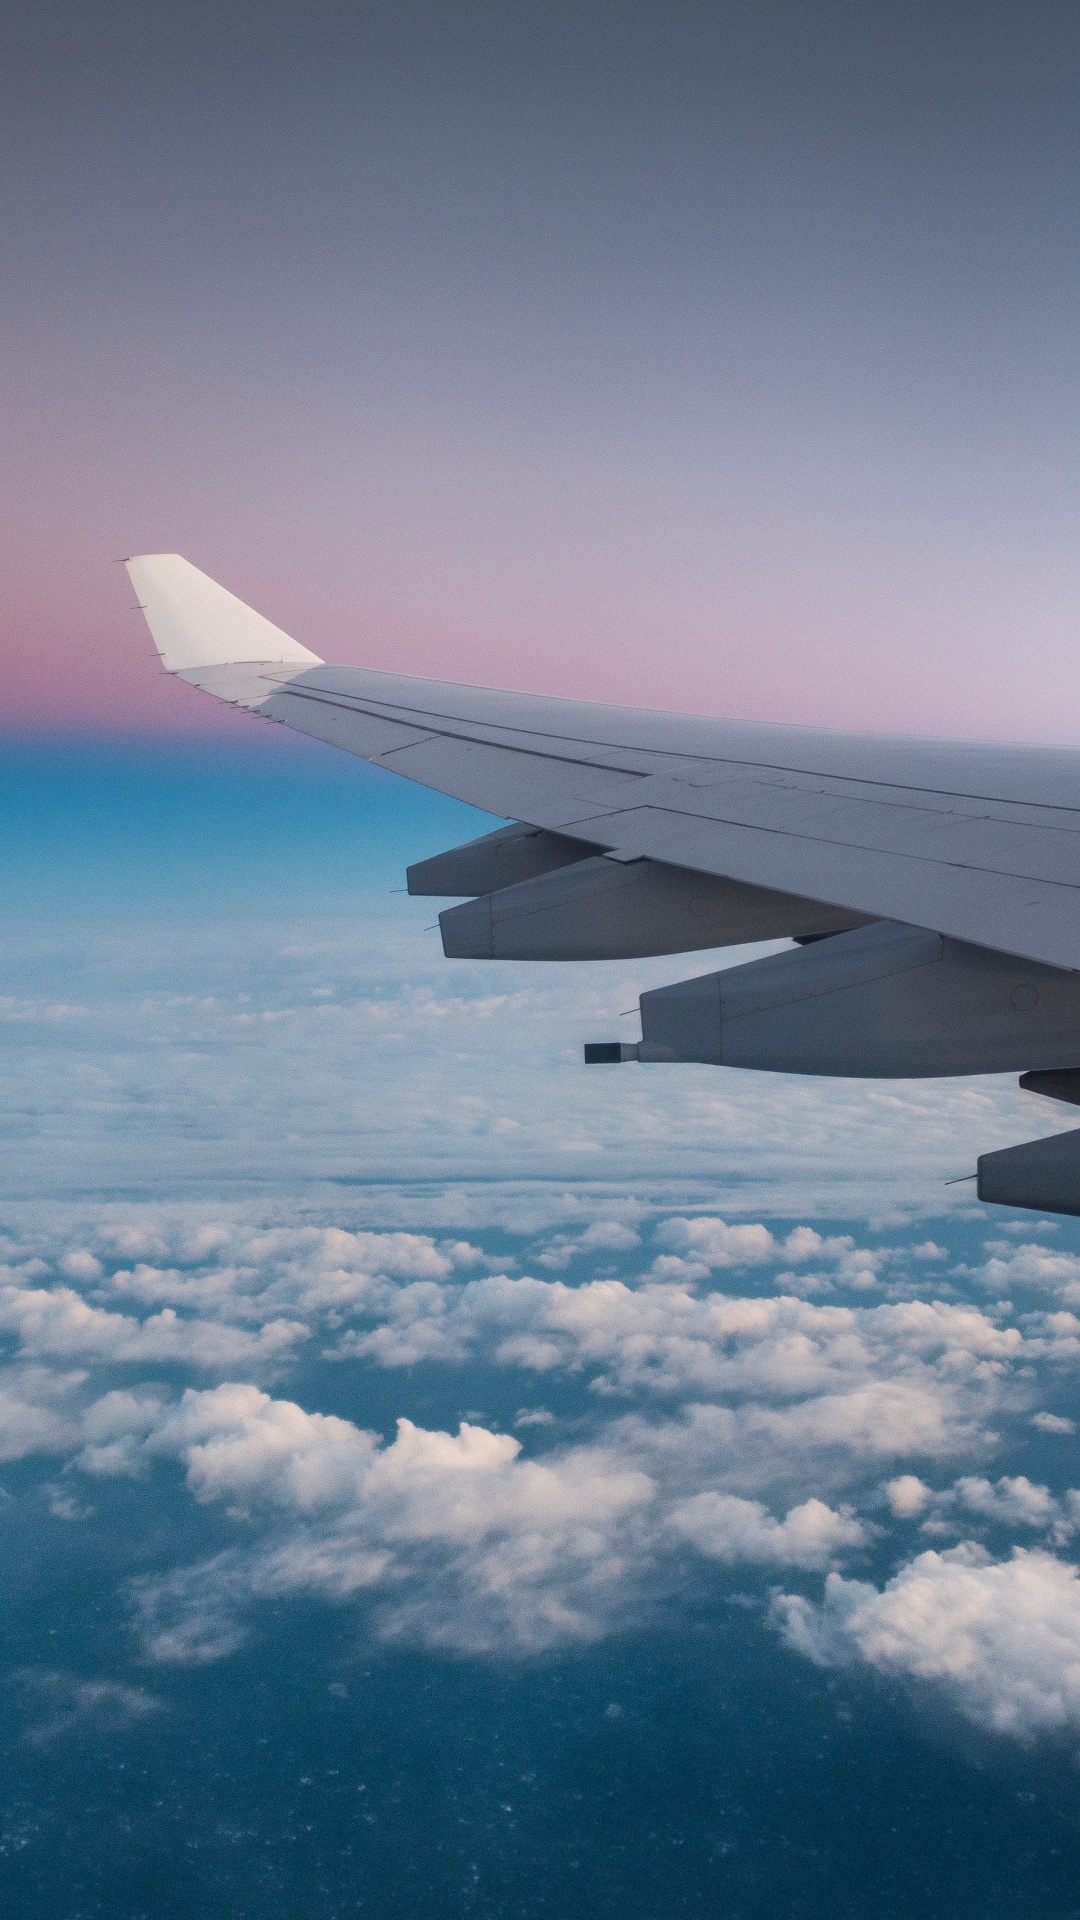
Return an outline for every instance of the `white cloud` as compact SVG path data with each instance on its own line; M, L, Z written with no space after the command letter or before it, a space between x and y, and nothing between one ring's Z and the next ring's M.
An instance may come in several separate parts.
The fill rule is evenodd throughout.
M1032 1416L1032 1425L1043 1432L1065 1436L1070 1436L1076 1433L1076 1423L1073 1419L1046 1411L1040 1411Z
M206 1666L237 1651L246 1636L241 1612L251 1593L251 1577L242 1554L228 1551L193 1566L180 1568L164 1576L141 1577L132 1583L131 1591L146 1657L159 1663L189 1666Z
M966 1510L996 1522L1044 1530L1053 1524L1060 1508L1046 1486L1032 1484L1025 1475L1002 1478L993 1486L986 1478L971 1476L962 1477L956 1481L954 1490L957 1501Z
M266 1228L242 1213L122 1219L59 1239L50 1264L13 1239L0 1293L0 1325L16 1355L0 1372L0 1452L44 1455L95 1478L103 1506L109 1477L150 1476L175 1460L195 1501L216 1504L240 1529L234 1549L135 1586L147 1647L157 1659L207 1662L239 1644L245 1611L262 1596L304 1594L367 1606L375 1632L463 1650L532 1650L605 1634L685 1575L685 1549L692 1545L723 1580L727 1568L835 1571L898 1519L954 1541L960 1530L1065 1548L1080 1531L1080 1496L1000 1469L1005 1431L1068 1432L1065 1417L1031 1412L1080 1367L1080 1319L1050 1291L1051 1310L1023 1313L957 1298L938 1243L871 1249L805 1224L785 1232L690 1211L663 1217L652 1236L641 1204L565 1195L547 1222L548 1271L523 1273L456 1234L311 1225ZM581 1382L570 1422L528 1405L530 1389L508 1381L519 1439L468 1416L457 1432L434 1432L403 1418L390 1444L347 1420L265 1392L259 1381L282 1375L311 1335L336 1359L386 1367L479 1365ZM844 1579L822 1609L788 1598L786 1619L792 1639L864 1658L836 1618L835 1594L877 1593ZM67 1477L48 1496L63 1518L83 1511ZM934 1493L920 1474L949 1461L956 1481ZM908 1298L916 1268L949 1298ZM1006 1241L989 1260L1030 1263L1030 1248ZM571 1260L589 1262L578 1286L558 1276ZM162 1385L164 1381L227 1376L222 1386Z
M891 1510L895 1517L905 1519L916 1517L923 1512L933 1497L931 1489L915 1474L904 1474L886 1483L884 1490Z
M537 1256L537 1264L549 1271L563 1271L582 1255L607 1252L619 1253L638 1248L641 1243L640 1235L634 1227L621 1220L600 1218L592 1222L582 1233L573 1236L556 1235Z
M729 1566L824 1568L868 1541L865 1522L813 1494L792 1502L781 1520L737 1483L776 1478L778 1469L821 1478L856 1435L860 1451L910 1445L920 1422L909 1392L891 1409L874 1391L776 1408L700 1406L678 1421L649 1422L631 1415L609 1425L603 1443L556 1446L537 1459L524 1456L520 1440L464 1421L456 1434L428 1431L403 1418L391 1445L337 1417L314 1413L238 1382L185 1395L155 1412L147 1399L129 1409L142 1458L178 1457L197 1499L221 1501L257 1522L260 1542L248 1555L215 1560L209 1573L139 1589L156 1657L203 1660L235 1642L237 1612L258 1595L308 1592L336 1602L366 1592L378 1601L381 1632L464 1649L533 1648L607 1632L678 1539ZM116 1395L96 1411L99 1429L115 1436L126 1411Z
M370 1468L378 1446L374 1437L339 1417L307 1412L290 1401L274 1400L253 1385L231 1383L206 1392L186 1390L177 1408L165 1410L147 1443L152 1451L177 1454L186 1461L189 1485L201 1501L224 1497L241 1502L267 1500L304 1515L355 1500L364 1472Z
M927 1551L900 1570L883 1591L834 1573L827 1577L823 1606L816 1607L800 1596L781 1595L774 1601L774 1616L789 1645L823 1666L860 1659L885 1674L914 1677L944 1686L960 1710L979 1725L1024 1738L1046 1731L1080 1730L1080 1576L1077 1569L1044 1551L1016 1549L1009 1560L995 1563L970 1543L942 1553Z
M761 1503L714 1492L704 1492L675 1506L669 1519L672 1528L707 1554L726 1563L819 1570L829 1565L843 1551L864 1545L867 1531L849 1511L835 1511L815 1497L790 1510L780 1522Z
M850 1442L874 1458L924 1453L937 1458L970 1443L1032 1353L1046 1350L1044 1328L1034 1348L1021 1332L972 1307L918 1301L862 1308L814 1304L793 1296L740 1297L716 1292L699 1295L689 1282L601 1280L571 1287L560 1281L492 1274L460 1286L417 1283L386 1297L380 1326L349 1329L336 1344L339 1355L371 1358L384 1366L409 1366L424 1358L452 1362L477 1353L502 1366L586 1374L598 1392L658 1396L681 1401L741 1399L806 1403L806 1428L833 1426L837 1445L845 1419L851 1427ZM876 1434L858 1410L870 1399L880 1425ZM1053 1336L1056 1351L1074 1334L1059 1327Z
M778 1253L776 1243L770 1231L762 1225L730 1225L720 1218L701 1216L686 1219L676 1216L667 1220L658 1228L654 1237L657 1245L678 1255L687 1256L692 1264L700 1264L706 1271L758 1265L774 1259Z
M1014 1246L1008 1242L995 1240L987 1243L988 1259L981 1268L971 1270L971 1276L996 1297L1006 1296L1018 1288L1034 1288L1050 1294L1063 1306L1072 1307L1080 1305L1080 1256L1031 1243Z
M104 1270L101 1263L94 1254L86 1248L72 1250L63 1256L59 1264L63 1272L69 1277L77 1281L92 1282L100 1279Z
M248 1558L234 1554L163 1582L141 1582L138 1595L154 1658L203 1662L236 1645L238 1608L252 1596L306 1592L339 1601L366 1589L382 1592L382 1632L471 1649L499 1646L536 1649L560 1640L592 1638L606 1630L646 1557L633 1538L657 1491L649 1476L603 1448L575 1447L540 1460L522 1458L520 1441L463 1422L457 1434L428 1431L403 1418L389 1447L341 1419L310 1413L248 1387L230 1386L184 1396L143 1442L150 1453L174 1453L185 1462L189 1483L198 1498L278 1511L295 1524L267 1527L263 1545Z
M0 1372L0 1460L10 1461L38 1455L57 1456L70 1452L77 1441L78 1396L85 1376L79 1371L60 1375L44 1366L8 1366Z
M305 1324L280 1318L268 1321L254 1334L216 1322L181 1318L171 1306L142 1321L88 1303L70 1287L45 1289L10 1285L0 1288L0 1331L16 1335L20 1353L28 1358L73 1361L142 1362L180 1361L216 1372L243 1366L261 1367L279 1363L283 1355L309 1334Z

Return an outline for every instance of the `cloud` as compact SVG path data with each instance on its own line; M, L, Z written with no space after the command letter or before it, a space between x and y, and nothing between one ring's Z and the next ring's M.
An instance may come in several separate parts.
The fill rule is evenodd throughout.
M213 1371L278 1364L286 1351L309 1334L305 1324L280 1318L268 1321L254 1334L212 1321L181 1318L171 1306L142 1321L89 1303L72 1288L35 1289L10 1284L0 1288L0 1331L15 1335L20 1353L29 1358L129 1363L182 1362Z
M1076 1423L1073 1419L1041 1410L1032 1416L1032 1425L1043 1432L1065 1436L1070 1436L1076 1433Z
M795 1226L781 1242L763 1225L731 1225L719 1218L701 1215L693 1218L672 1217L659 1226L654 1236L657 1245L670 1250L657 1257L651 1270L658 1278L693 1280L724 1269L752 1267L776 1261L794 1269L813 1267L809 1275L790 1276L793 1292L831 1290L836 1286L864 1291L876 1285L880 1269L889 1257L891 1249L861 1250L851 1236L824 1236L808 1225ZM912 1257L927 1258L925 1247Z
M922 1513L933 1498L932 1490L915 1474L904 1474L887 1483L884 1489L891 1511L895 1517L903 1519L915 1518Z
M30 1745L44 1749L73 1734L114 1735L164 1711L164 1702L141 1687L130 1686L110 1679L88 1678L62 1671L22 1670L13 1679L27 1698L32 1712L23 1736Z
M0 1460L11 1461L39 1455L58 1456L70 1452L77 1443L79 1394L85 1377L81 1372L59 1374L45 1367L8 1364L0 1373Z
M158 1663L195 1667L209 1665L237 1651L247 1635L241 1614L251 1595L251 1578L246 1556L236 1551L227 1551L195 1565L177 1569L163 1576L142 1577L132 1582L130 1591L145 1656Z
M0 1369L0 1448L67 1465L45 1494L61 1518L81 1515L77 1474L94 1478L99 1513L110 1499L108 1480L181 1473L189 1497L237 1531L223 1550L134 1583L130 1589L147 1652L154 1660L206 1664L240 1645L250 1610L264 1600L299 1595L362 1609L373 1634L468 1652L527 1653L595 1638L636 1620L688 1576L688 1552L701 1556L697 1578L828 1574L822 1605L790 1595L776 1603L785 1633L813 1657L870 1659L838 1613L843 1596L883 1597L850 1574L897 1522L949 1548L914 1564L952 1566L956 1535L984 1535L999 1557L1014 1540L1058 1565L1080 1530L1080 1492L1036 1481L1000 1456L1010 1434L1066 1433L1072 1422L1036 1411L1080 1366L1080 1319L1044 1288L1032 1311L963 1299L938 1243L865 1248L854 1235L745 1223L687 1211L650 1219L642 1205L569 1196L545 1227L529 1214L509 1261L487 1253L482 1235L304 1224L266 1227L249 1211L116 1218L59 1239L49 1262L13 1236L0 1294L0 1326L13 1355ZM344 1366L455 1369L488 1367L519 1411L509 1434L473 1415L448 1432L401 1417L392 1439L266 1386L295 1366L306 1345ZM990 1261L1030 1256L1008 1240ZM529 1406L537 1375L552 1408ZM526 1236L540 1267L521 1272ZM579 1285L561 1276L580 1260Z
M1025 1475L1002 1477L994 1486L984 1477L966 1476L956 1480L953 1494L963 1508L999 1523L1042 1529L1052 1525L1060 1508L1047 1487L1033 1484Z
M1009 1560L995 1562L970 1542L946 1552L927 1551L902 1568L883 1590L830 1573L820 1608L798 1595L780 1595L774 1600L773 1616L788 1644L820 1665L838 1665L860 1660L887 1675L910 1677L942 1686L967 1718L989 1729L1023 1738L1054 1731L1080 1731L1080 1575L1077 1568L1044 1551L1016 1549Z
M707 1554L730 1565L739 1564L819 1570L829 1565L841 1551L862 1546L867 1538L865 1527L848 1511L837 1512L815 1497L790 1510L782 1522L774 1518L761 1503L707 1491L675 1506L669 1519L672 1528Z
M593 1221L582 1233L575 1236L556 1235L537 1256L537 1264L549 1271L559 1271L569 1267L579 1256L601 1252L619 1253L638 1248L641 1243L640 1235L634 1227L621 1220L601 1218Z
M994 1527L1015 1531L1044 1533L1057 1546L1065 1546L1080 1528L1080 1490L1066 1489L1056 1497L1047 1486L1031 1482L1025 1475L1003 1476L993 1483L983 1476L960 1476L953 1486L930 1496L931 1517L923 1522L923 1532L937 1534L971 1530L973 1515Z
M77 1281L92 1282L100 1279L104 1270L101 1263L94 1254L87 1249L74 1249L62 1257L60 1264L61 1270L69 1277Z
M519 1440L463 1422L456 1434L426 1430L403 1418L389 1447L344 1420L308 1412L247 1386L186 1393L142 1444L151 1452L181 1457L195 1497L276 1512L294 1524L266 1526L262 1543L251 1555L230 1554L161 1581L142 1581L135 1589L149 1648L155 1658L204 1663L237 1645L239 1611L255 1597L301 1592L339 1601L376 1588L383 1593L381 1632L471 1650L495 1647L535 1650L562 1640L591 1639L607 1630L645 1556L632 1536L657 1492L649 1476L604 1448L576 1447L539 1460L523 1458Z
M834 1508L812 1492L778 1519L738 1481L828 1477L830 1463L846 1448L910 1447L920 1423L909 1393L892 1410L865 1388L843 1399L775 1408L698 1406L672 1422L629 1416L607 1425L602 1442L554 1445L537 1457L525 1456L520 1439L465 1421L456 1433L430 1431L402 1418L390 1445L346 1420L306 1410L245 1383L186 1393L155 1413L148 1399L131 1408L141 1458L176 1457L197 1500L221 1502L258 1526L258 1542L250 1552L215 1559L204 1572L141 1585L140 1604L155 1657L203 1661L236 1644L241 1611L259 1596L306 1593L338 1602L364 1594L378 1603L379 1632L465 1650L528 1650L605 1633L665 1577L658 1572L680 1540L725 1566L822 1569L868 1542L868 1527L847 1507ZM116 1398L97 1417L114 1433L125 1411Z
M304 1515L353 1501L378 1449L376 1437L335 1416L307 1412L290 1401L274 1400L253 1385L231 1383L206 1392L186 1390L177 1408L164 1410L157 1425L143 1443L149 1452L178 1455L186 1462L188 1483L199 1500L206 1501L224 1497L241 1503L266 1501Z
M1008 1242L995 1240L987 1243L988 1259L982 1267L964 1270L979 1284L996 1297L1008 1295L1018 1289L1035 1289L1052 1295L1061 1305L1071 1307L1080 1305L1080 1256L1031 1243L1014 1246Z
M975 1307L917 1301L871 1307L824 1306L786 1295L744 1297L717 1292L700 1294L688 1280L628 1284L612 1278L569 1287L562 1281L488 1274L460 1286L415 1283L385 1298L380 1324L368 1331L351 1327L335 1345L338 1356L368 1358L385 1367L407 1367L427 1358L452 1363L473 1355L536 1373L584 1373L598 1393L692 1401L740 1399L807 1403L806 1426L816 1425L809 1403L821 1402L816 1423L821 1434L832 1419L837 1441L845 1402L853 1439L873 1456L922 1452L938 1458L961 1444L975 1444L980 1423L999 1403L1024 1362L1047 1349L1042 1328L1037 1345ZM878 1432L857 1414L865 1401L874 1400ZM1056 1349L1073 1338L1072 1329L1058 1328L1052 1337Z
M687 1265L707 1272L736 1267L756 1266L774 1259L778 1251L771 1231L762 1225L729 1225L720 1218L701 1216L689 1219L675 1216L662 1223L654 1235L655 1244L681 1257Z

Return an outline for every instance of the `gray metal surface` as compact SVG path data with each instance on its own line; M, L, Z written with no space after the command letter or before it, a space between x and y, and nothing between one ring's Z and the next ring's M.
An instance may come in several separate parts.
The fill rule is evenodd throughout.
M1080 1066L1080 978L906 926L880 922L821 942L641 995L643 1057L677 1059L814 1075L886 1078L930 1077Z
M977 1196L982 1201L1045 1212L1080 1216L1080 1128L1058 1135L981 1155L977 1163Z
M166 666L195 685L498 815L595 845L619 859L649 859L818 901L869 918L895 920L1068 970L1080 967L1080 756L1078 752L841 734L649 712L488 690L326 665L177 555L143 556L128 564Z
M560 961L641 957L839 931L859 923L858 917L821 904L648 860L624 863L602 857L589 859L441 912L439 919L447 957Z
M1066 1104L1080 1106L1080 1070L1059 1070L1025 1071L1019 1078L1020 1088Z
M319 667L307 671L265 668L259 711L479 807L601 846L621 859L648 858L820 901L864 916L900 920L1060 967L1080 967L1080 753L841 735L585 705L375 674L358 669ZM213 692L212 680L238 673L233 667L185 674Z
M594 850L580 841L516 823L406 868L408 893L415 896L478 896L500 890L588 859Z

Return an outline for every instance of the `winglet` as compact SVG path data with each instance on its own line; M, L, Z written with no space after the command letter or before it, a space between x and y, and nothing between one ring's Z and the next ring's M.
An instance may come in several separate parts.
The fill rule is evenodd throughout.
M176 553L127 558L125 564L163 663L169 672L176 673L203 667L252 662L286 662L298 666L317 666L322 660Z

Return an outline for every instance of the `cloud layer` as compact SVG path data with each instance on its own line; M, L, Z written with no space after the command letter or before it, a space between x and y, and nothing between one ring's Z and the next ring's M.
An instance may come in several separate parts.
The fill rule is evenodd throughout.
M207 1663L239 1646L261 1601L306 1596L360 1609L374 1635L465 1652L526 1655L639 1627L684 1588L752 1583L786 1645L820 1664L858 1664L939 1687L979 1724L1021 1737L1078 1725L1080 1606L1072 1555L1080 1530L1080 1491L1067 1480L1075 1424L1065 1411L1080 1370L1080 1323L1070 1307L1080 1261L1050 1247L1051 1229L955 1257L936 1240L729 1221L712 1212L663 1212L626 1193L587 1213L571 1195L541 1219L466 1234L264 1222L253 1209L97 1209L80 1227L11 1233L0 1281L0 1448L37 1472L54 1521L74 1527L116 1486L170 1487L215 1519L213 1552L136 1577L127 1592L145 1651L154 1662ZM317 1382L377 1381L399 1406L417 1372L448 1385L458 1377L516 1413L460 1416L447 1427L401 1414L388 1430L319 1407Z

